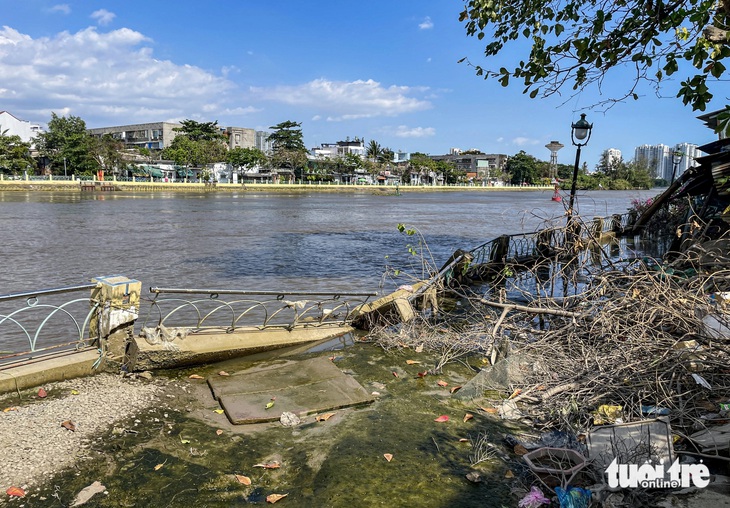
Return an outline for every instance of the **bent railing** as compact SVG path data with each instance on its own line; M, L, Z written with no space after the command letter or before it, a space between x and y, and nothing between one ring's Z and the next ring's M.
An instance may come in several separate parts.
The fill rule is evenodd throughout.
M148 313L142 325L143 329L182 328L192 332L219 330L230 333L242 328L265 329L275 327L289 329L301 327L341 326L349 323L354 317L353 312L377 293L255 291L214 289L161 288L151 287Z
M100 304L90 297L90 290L96 287L96 283L0 295L0 365L9 363L19 358L66 349L80 349L91 345L97 338L88 336L90 324ZM78 292L87 292L82 298Z

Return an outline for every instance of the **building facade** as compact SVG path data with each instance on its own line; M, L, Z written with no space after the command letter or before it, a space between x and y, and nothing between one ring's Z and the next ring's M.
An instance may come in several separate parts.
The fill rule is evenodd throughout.
M181 128L181 124L169 122L156 122L152 123L137 124L89 129L87 131L91 136L101 137L108 133L114 138L123 142L127 147L145 148L159 150L169 147L174 139L179 133L173 129Z
M260 150L265 154L270 155L273 151L273 143L269 138L271 133L264 131L255 131L255 145L254 147Z
M257 133L254 129L238 127L226 127L223 131L228 141L228 146L229 150L236 148L256 148Z
M429 156L432 160L449 162L453 164L456 169L465 171L468 178L477 179L481 181L486 181L490 179L497 173L502 171L509 157L504 154L483 154L485 153L471 154L459 153L457 149L451 149L452 154L435 156Z
M698 145L689 143L680 143L675 146L673 152L677 155L681 153L681 158L678 163L675 177L678 177L690 168L695 165L695 159L702 156L704 154L699 150Z
M656 145L642 145L635 148L634 161L638 164L646 165L649 170L653 178L662 178L668 181L671 177L672 167L671 151L669 146L662 144Z
M4 133L5 135L10 136L18 135L24 143L28 143L35 139L42 130L40 126L27 121L21 120L16 117L7 111L0 111L0 134Z

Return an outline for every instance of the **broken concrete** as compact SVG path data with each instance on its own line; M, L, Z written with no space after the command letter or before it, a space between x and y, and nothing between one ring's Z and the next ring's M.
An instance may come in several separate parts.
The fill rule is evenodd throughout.
M218 399L229 420L234 424L242 424L278 421L285 412L299 416L374 402L373 398L356 380L340 371L329 359L323 357L300 361L281 361L271 364L251 368L227 377L218 376L209 378L208 382L214 397Z

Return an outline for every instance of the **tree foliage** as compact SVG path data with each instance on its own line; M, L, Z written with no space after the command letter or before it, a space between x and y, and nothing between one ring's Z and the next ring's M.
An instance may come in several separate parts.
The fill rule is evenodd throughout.
M566 87L579 91L592 84L600 85L612 69L631 67L635 75L620 95L606 100L612 102L629 98L638 99L637 86L646 80L658 88L667 78L679 72L683 61L694 67L694 75L687 76L679 85L676 96L695 110L703 111L713 95L709 88L726 73L725 61L730 55L728 24L730 20L730 0L566 0L529 0L519 1L467 0L459 18L465 25L467 34L488 41L484 52L486 57L496 57L509 43L520 45L520 38L528 41L529 51L512 70L504 67L496 71L475 65L477 74L486 78L493 77L506 87L513 78L521 81L530 97L554 95ZM729 105L718 122L721 128L728 129Z
M301 129L301 124L293 121L285 121L269 128L273 130L268 139L271 141L274 152L279 151L307 151L303 141L303 135Z
M505 166L505 172L511 175L510 180L512 184L523 184L521 183L533 184L539 176L538 169L540 162L535 157L528 154L524 151L520 151L519 153L509 158Z
M247 170L246 169L262 166L266 163L267 159L266 155L260 150L256 148L248 148L236 147L228 152L226 156L226 162L235 168Z
M217 120L213 122L199 122L187 119L180 122L181 126L174 129L173 130L180 132L191 140L194 141L224 141L225 137L221 132Z
M40 154L50 159L54 173L62 174L64 170L64 160L67 171L72 174L90 174L98 169L99 165L92 155L92 137L87 133L85 121L76 116L60 117L53 113L48 125L48 130L38 136L37 143Z
M0 132L0 172L7 172L16 175L27 170L31 170L37 166L30 154L30 143L23 142L19 136L15 135L6 135L6 132Z

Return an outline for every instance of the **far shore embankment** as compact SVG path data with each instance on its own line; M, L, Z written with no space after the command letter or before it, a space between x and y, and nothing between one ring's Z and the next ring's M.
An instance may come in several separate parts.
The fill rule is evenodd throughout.
M553 190L553 186L479 186L459 185L439 186L423 185L419 186L401 185L397 187L392 185L351 185L320 183L290 184L278 183L261 183L245 184L221 183L211 184L201 183L132 181L103 181L42 179L44 180L0 180L0 191L64 191L79 192L83 191L162 192L258 192L295 193L324 192L390 194L418 192L443 192L466 191L482 192L499 191L518 191Z

